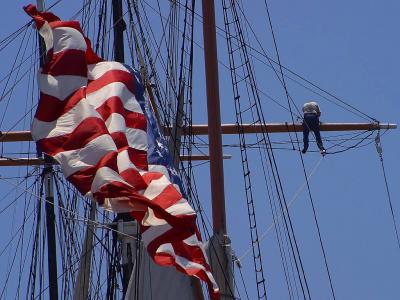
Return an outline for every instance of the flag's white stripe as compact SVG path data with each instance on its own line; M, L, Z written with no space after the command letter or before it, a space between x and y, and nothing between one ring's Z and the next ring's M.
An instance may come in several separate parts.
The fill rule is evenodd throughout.
M148 149L147 138L147 134L145 131L138 129L131 128L127 128L125 133L128 141L129 146L135 149L140 150L147 151Z
M148 165L149 171L157 173L157 165ZM176 184L172 184L179 193L181 193L180 190L179 186ZM171 182L171 180L168 173L167 175L163 172L159 172L160 173L165 176L166 176L169 181ZM147 173L149 172L147 171L139 171L140 175L143 176ZM159 167L166 168L162 166L161 166ZM151 168L149 167L151 166ZM168 172L167 170L166 172Z
M49 22L45 22L41 28L40 27L39 33L43 38L45 42L46 50L46 51L50 50L53 46L53 32L51 28L48 23Z
M171 183L172 181L168 170L165 166L161 165L150 165L149 163L148 168L148 170L151 172L157 172L162 174L167 177L167 178ZM174 187L180 194L181 192L179 185L175 184L173 184Z
M62 75L54 76L47 74L39 74L38 79L41 92L47 95L52 96L62 101L63 101L69 96L80 88L87 85L87 78L79 76L71 75Z
M49 138L53 137L60 136L72 133L77 126L83 121L90 117L102 118L93 107L88 104L85 99L83 99L73 107L73 108L63 115L56 120L51 122L47 122L41 121L35 118L32 124L32 134L35 141L40 140L44 138Z
M168 179L164 176L159 179L153 180L150 183L147 189L145 190L143 195L150 200L151 200L158 196L162 195L163 190L167 187L171 185ZM186 200L187 199L182 198L182 199L165 209L165 211L174 216L179 215L191 215L195 214L194 210L191 207ZM146 226L158 226L166 223L166 221L162 219L156 217L152 209L148 209L147 213L141 223Z
M181 200L164 210L174 216L179 215L191 215L195 214L195 213L186 200L182 198ZM153 210L149 208L144 217L142 221L142 224L146 226L158 226L168 223L163 219L157 218L155 215Z
M121 82L113 82L106 85L94 92L87 94L87 98L91 105L92 105L96 108L100 107L105 101L112 97L116 96L120 98L123 104L124 108L128 110L133 112L137 112L143 114L143 112L139 104L136 99L135 95L131 93L127 87Z
M157 218L154 213L154 211L150 208L148 208L146 213L142 221L142 225L147 226L160 226L166 224L168 223L163 219Z
M176 264L180 266L184 269L194 269L203 270L206 274L210 281L212 285L214 290L216 291L218 290L218 286L213 277L211 273L202 265L189 260L187 258L177 255L176 254L171 244L169 243L165 243L167 244L163 244L157 249L156 253L167 253L174 257L175 261Z
M149 244L151 242L172 228L169 224L164 224L164 225L152 227L148 228L147 230L142 233L142 240L145 246L147 247Z
M77 30L73 28L69 27L58 27L53 30L53 37L55 42L53 48L54 55L56 54L69 49L79 50L86 51L86 43L81 33Z
M177 202L166 209L166 211L172 215L176 216L177 215L191 215L195 214L195 212L186 200L186 199L183 198Z
M103 185L108 184L112 182L119 182L123 183L128 186L131 187L126 181L124 181L118 173L108 167L102 167L97 170L97 171L92 183L91 188L92 193L94 193L98 191Z
M150 200L152 200L156 197L161 195L165 188L172 185L168 178L164 175L158 179L152 180L145 191L143 195ZM182 198L182 199L178 201L165 210L172 215L181 215L185 214L190 215L195 213L191 206L189 204L186 199ZM146 172L142 172L142 176Z
M115 132L124 132L126 129L126 124L124 116L121 115L117 113L112 113L107 119L105 122L105 123L110 134L114 133Z
M179 186L177 184L173 184L174 188L180 193L182 194L182 193Z
M145 134L146 136L146 145L147 143L147 133L144 131L140 129L127 127L126 125L126 121L125 116L122 115L118 113L111 113L105 122L105 123L110 134L116 132L126 132L124 131L130 130L134 131L139 130Z
M84 168L96 165L103 156L112 151L116 151L117 150L114 142L111 137L107 134L98 137L86 144L84 148L68 151L60 152L53 157L59 162L62 167L65 178Z
M209 273L203 265L190 261L187 258L180 256L176 254L171 243L167 243L160 245L158 249L157 248L156 253L165 253L169 254L175 258L175 262L179 265L185 269L198 269L203 270L208 273L207 275L212 277L211 273ZM217 286L214 280L212 280L214 286L214 283L216 288Z
M170 181L171 181L169 175L168 169L165 166L161 165L150 165L149 163L148 168L148 170L151 172L158 172L162 174Z
M190 236L184 240L182 241L186 244L190 246L198 246L203 244L198 240L198 239L196 234L194 234Z
M136 203L128 198L124 198L122 197L120 198L106 198L102 206L104 209L119 213L128 213L133 211L137 209L135 207Z
M122 64L117 62L107 61L106 62L102 62L95 64L88 65L88 77L90 80L94 80L99 78L105 74L106 72L114 70L118 70L125 71L130 73L128 69Z
M164 176L163 176L158 179L152 180L148 186L144 193L144 196L150 200L152 200L160 194L167 186L171 185L170 181Z
M118 169L120 173L126 170L130 169L139 170L131 161L129 157L127 149L118 153L117 160Z
M200 248L203 253L203 255L208 265L209 265L209 262L208 257L206 253L205 246L202 241L199 240L196 234L193 234L193 235L189 237L182 241L186 244L190 246L196 246Z
M175 256L176 256L176 255L171 243L167 243L160 245L156 251L156 253L162 253L160 252L171 254L169 255Z

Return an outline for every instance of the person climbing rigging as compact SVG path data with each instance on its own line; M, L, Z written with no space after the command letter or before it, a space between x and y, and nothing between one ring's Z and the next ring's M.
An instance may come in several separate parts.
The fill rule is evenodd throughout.
M309 146L309 133L311 129L314 132L316 139L317 144L321 154L324 156L327 153L323 145L321 138L319 124L319 119L321 112L319 106L316 102L308 102L303 105L303 109L304 116L302 125L303 127L303 144L304 144L302 152L304 155L307 151Z

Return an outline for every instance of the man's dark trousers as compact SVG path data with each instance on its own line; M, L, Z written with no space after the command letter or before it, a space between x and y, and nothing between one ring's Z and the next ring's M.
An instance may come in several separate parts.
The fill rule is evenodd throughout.
M316 139L317 144L319 149L322 150L324 149L321 138L320 134L319 125L319 118L316 114L310 113L306 113L305 115L304 113L303 128L303 138L304 148L303 152L307 151L307 150L309 146L309 134L310 130L314 132Z

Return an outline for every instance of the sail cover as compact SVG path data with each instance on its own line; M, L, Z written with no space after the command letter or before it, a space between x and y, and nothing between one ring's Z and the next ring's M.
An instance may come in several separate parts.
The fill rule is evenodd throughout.
M66 178L84 195L94 199L105 208L118 212L129 212L141 226L142 240L150 255L158 265L175 266L177 270L207 282L211 298L219 298L217 285L211 273L200 235L196 226L196 214L181 193L178 185L171 183L167 165L160 160L163 147L151 110L144 97L143 88L139 74L121 63L104 61L91 50L90 41L84 36L78 21L62 21L51 12L39 12L33 4L23 8L34 20L38 29L46 44L47 62L40 71L39 76L40 99L32 127L32 135L41 151L51 156L59 162ZM148 135L151 141L149 150ZM152 165L149 167L148 158Z

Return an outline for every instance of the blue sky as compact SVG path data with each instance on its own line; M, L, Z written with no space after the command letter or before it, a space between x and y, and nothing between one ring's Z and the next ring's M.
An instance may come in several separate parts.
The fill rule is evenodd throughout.
M361 111L383 122L399 123L399 105L400 87L398 83L400 63L399 17L400 3L393 0L379 1L293 1L269 1L271 15L282 64L344 100ZM365 147L327 156L323 160L317 152L309 152L304 157L307 173L316 168L310 179L310 185L337 299L399 299L400 250L397 246L379 158L373 143ZM312 297L316 299L329 299L330 291L307 191L302 189L291 206L290 211ZM225 161L225 182L228 228L234 250L239 257L244 255L250 244L239 152L237 148L224 148L224 153L233 155L232 159ZM288 299L275 233L272 229L261 242L261 247L269 299ZM400 165L398 156L399 130L394 130L382 136L383 154L396 220L400 219L399 188ZM274 150L287 201L294 198L305 180L297 151ZM288 80L288 90L298 107L311 98L320 103L323 122L364 122L362 118L348 112ZM270 56L276 58L263 1L242 1L250 24ZM250 165L254 173L255 199L258 227L260 235L266 231L272 220L263 181L260 176L258 152L254 151L250 153ZM195 48L194 123L206 123L204 85L203 55L200 48ZM21 9L27 2L14 1L4 4L1 22L0 40L27 22L28 18ZM258 87L287 106L284 91L269 68L255 60L255 69ZM220 64L221 107L223 123L235 123L235 118L229 72ZM24 114L23 106L28 96L24 87L18 86L12 97L1 130L5 131ZM211 220L208 175L208 163L196 169L200 198ZM290 121L290 115L265 97L261 97L266 120L272 122ZM242 258L243 270L250 299L256 298L251 254ZM69 18L79 7L76 0L68 4L63 2L53 11L61 17ZM17 45L0 52L3 74L10 69ZM219 60L228 65L225 38L218 36ZM291 139L286 133L272 136L274 142L286 141ZM222 8L217 4L217 25L223 27ZM195 40L202 42L201 23L197 22ZM224 144L239 143L234 137L224 137ZM26 120L18 129L28 129L30 121ZM249 34L251 46L259 49L253 37ZM244 288L237 277L240 293L244 297ZM0 169L2 178L9 173L8 169ZM323 137L333 137L333 133L322 133ZM9 219L5 218L0 223L11 224ZM5 190L12 187L3 182ZM310 150L316 150L315 144L311 144ZM201 12L200 2L196 9ZM14 210L14 219L19 214Z

